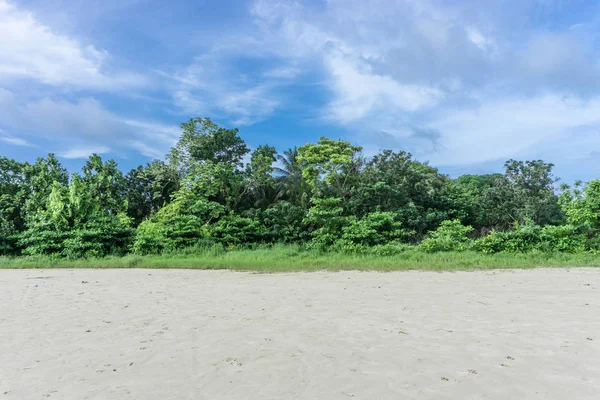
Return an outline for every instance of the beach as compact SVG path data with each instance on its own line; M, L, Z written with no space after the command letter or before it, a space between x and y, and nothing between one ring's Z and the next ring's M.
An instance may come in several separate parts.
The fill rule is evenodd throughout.
M600 393L600 270L591 268L542 269L453 272L325 272L265 274L225 271L129 269L48 269L0 270L0 400L54 399L442 399L596 399Z

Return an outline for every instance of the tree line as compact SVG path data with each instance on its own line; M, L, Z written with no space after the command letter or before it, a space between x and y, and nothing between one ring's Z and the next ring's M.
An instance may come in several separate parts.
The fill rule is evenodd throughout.
M275 148L263 144L251 152L237 130L220 127L207 118L198 118L182 124L182 136L163 161L155 160L123 174L114 160L105 161L98 155L91 155L80 172L70 175L53 153L32 163L20 162L4 157L0 157L0 256L47 255L72 258L134 254L158 254L198 246L248 247L274 243L296 243L308 248L362 253L395 254L415 245L424 251L458 251L470 249L487 253L506 251L550 251L579 252L600 250L600 180L556 188L557 178L552 174L553 165L540 160L506 162L504 174L465 175L453 180L426 163L417 161L408 152L385 150L368 159L363 156L360 147L345 141L326 138L278 154Z

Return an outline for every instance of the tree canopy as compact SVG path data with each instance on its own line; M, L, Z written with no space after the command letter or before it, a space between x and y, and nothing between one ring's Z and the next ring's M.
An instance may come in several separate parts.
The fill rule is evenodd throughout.
M507 160L503 174L466 175L453 179L404 151L383 150L371 157L363 157L361 148L347 141L321 137L319 141L279 152L267 143L251 150L240 136L238 130L220 127L208 118L196 118L182 124L182 135L163 161L155 160L123 173L114 160L104 160L97 154L90 156L79 173L69 174L53 153L30 164L0 156L0 255L47 255L62 257L95 257L132 252L139 254L157 253L204 245L239 246L285 242L325 250L361 251L367 248L376 248L384 254L415 244L425 251L459 251L469 248L488 253L500 251L524 251L532 248L553 251L597 251L600 247L600 180L557 188L552 164L539 160L525 161Z

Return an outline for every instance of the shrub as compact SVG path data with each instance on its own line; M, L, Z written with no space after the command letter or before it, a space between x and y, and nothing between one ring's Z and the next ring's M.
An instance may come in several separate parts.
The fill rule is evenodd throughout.
M302 222L313 229L311 233L312 238L311 247L321 249L329 247L341 238L342 232L342 228L351 221L355 217L349 218L343 215L343 209L341 205L341 199L337 198L327 198L323 199L313 199L313 205Z
M263 241L267 235L267 230L263 224L256 220L239 216L240 215L232 214L221 219L210 227L210 235L218 241L226 245L235 245L249 243L257 243Z
M512 231L504 232L499 232L493 231L487 236L476 241L474 245L474 249L483 253L488 254L503 252L525 252L536 251L553 252L553 251L574 253L588 250L591 248L590 243L585 235L577 228L571 225L555 226L548 225L543 227L531 223L527 223L522 225L516 225Z
M537 249L547 252L555 251L574 253L590 250L591 244L588 240L585 234L581 233L581 231L572 225L564 225L560 226L547 226L543 227L540 233L540 242Z
M117 215L97 215L77 228L57 228L53 223L39 222L33 224L19 236L19 244L23 249L23 255L48 255L59 254L65 257L73 259L85 257L101 257L109 255L123 255L129 246L134 232L130 227L130 220L122 214Z
M50 224L43 224L41 223L31 227L19 235L18 245L23 248L22 252L26 255L43 255L60 254L63 249L63 242L71 237L70 232L58 231Z
M331 245L329 249L345 253L366 253L370 248L366 245L362 244L343 239L339 239Z
M501 252L527 252L538 248L540 246L542 227L529 222L521 225L517 224L513 230L505 232L492 231L489 235L476 241L474 245L475 250L482 252L486 254L491 254Z
M302 221L305 216L305 211L301 208L294 205L286 201L282 201L277 203L264 211L261 216L262 222L266 230L266 239L271 242L281 242L286 243L299 241L304 239L306 230L303 227Z
M476 240L473 245L473 249L477 251L481 252L485 254L492 254L504 251L505 250L506 232L491 231L488 235Z
M196 246L200 242L208 236L208 231L201 219L194 215L184 214L170 217L168 223L161 221L147 220L143 222L138 226L132 248L135 254L158 254L165 251L172 251L188 247Z
M19 254L19 250L18 242L19 236L15 234L12 235L0 236L0 255L15 255Z
M412 234L402 228L402 223L397 219L398 215L392 212L375 212L367 215L360 220L349 218L347 225L342 228L342 240L354 244L366 246L373 246L387 243L393 240L404 239Z
M420 249L426 252L457 251L464 251L470 248L472 242L467 235L474 229L470 226L465 226L458 220L447 220L442 222L440 226L434 231L430 232L427 238L423 240L419 246Z

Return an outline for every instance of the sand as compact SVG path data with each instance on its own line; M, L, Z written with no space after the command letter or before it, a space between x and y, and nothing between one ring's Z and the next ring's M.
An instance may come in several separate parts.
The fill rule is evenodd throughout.
M0 270L0 399L161 399L600 399L600 269L538 269L530 270L445 273L422 272L375 273L367 272L268 274L183 270Z

